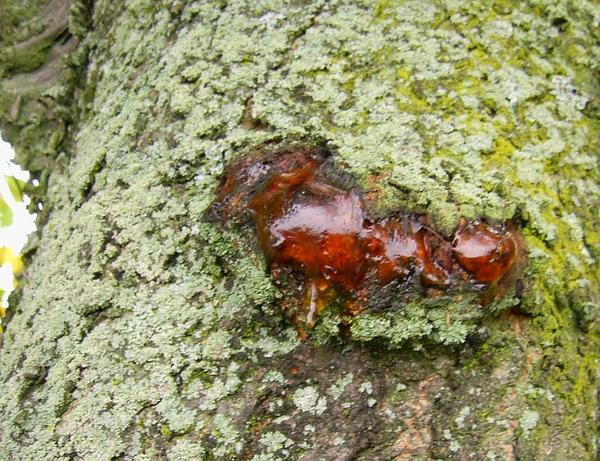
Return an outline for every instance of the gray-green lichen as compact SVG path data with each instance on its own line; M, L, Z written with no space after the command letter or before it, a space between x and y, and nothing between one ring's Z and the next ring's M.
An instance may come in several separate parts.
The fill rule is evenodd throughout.
M301 411L317 415L321 415L327 408L327 398L319 395L317 390L312 386L308 386L306 387L300 388L295 391L293 397L293 402Z
M597 450L598 266L600 235L594 222L600 194L598 172L598 6L590 1L464 2L450 0L391 2L174 2L97 0L87 32L86 2L71 7L71 25L85 53L69 63L77 73L60 85L41 90L15 113L16 88L3 81L2 122L24 144L41 125L56 135L54 144L35 143L28 163L49 174L45 206L50 212L2 346L0 368L4 391L0 398L0 457L11 459L465 459L535 459L552 452L555 459L592 459ZM206 223L203 218L227 162L265 143L300 139L327 142L342 168L350 172L383 213L400 207L429 213L440 228L451 231L460 218L514 219L522 225L530 258L520 309L529 314L487 318L470 297L416 300L357 317L350 327L355 342L330 343L338 333L335 309L324 315L314 334L320 345L302 344L278 307L280 294L267 275L265 262L247 236ZM403 347L407 341L426 350L378 350L377 344ZM67 108L75 113L51 123L44 117ZM33 21L14 44L42 31ZM69 94L78 102L65 106ZM446 344L463 344L455 351Z

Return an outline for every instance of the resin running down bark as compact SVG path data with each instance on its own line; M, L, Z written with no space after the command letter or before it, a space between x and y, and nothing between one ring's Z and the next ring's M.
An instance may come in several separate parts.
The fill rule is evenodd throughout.
M494 291L513 269L521 251L520 238L515 229L505 223L494 225L480 221L470 222L464 219L452 236L445 237L433 229L428 217L400 210L393 216L377 220L369 216L367 203L355 188L345 189L329 179L326 169L334 168L323 149L306 148L298 150L250 155L235 161L226 171L221 191L210 212L224 223L248 210L255 224L259 244L271 266L273 276L283 267L303 274L304 302L301 322L310 329L315 325L318 313L327 307L334 292L349 297L346 311L350 314L363 309L372 290L395 281L425 292L426 296L434 296L442 290L456 289Z

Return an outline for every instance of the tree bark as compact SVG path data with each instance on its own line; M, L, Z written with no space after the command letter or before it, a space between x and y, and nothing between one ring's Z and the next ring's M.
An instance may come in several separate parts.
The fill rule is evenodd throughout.
M599 300L599 117L600 7L587 0L473 1L177 1L40 1L0 5L3 32L0 43L0 126L41 186L28 192L44 205L39 232L28 248L26 273L12 303L0 356L0 458L18 460L290 459L307 460L598 460ZM268 143L326 143L340 165L383 212L403 210L427 213L443 232L450 232L462 217L517 222L524 236L528 256L522 279L492 310L451 296L403 307L392 299L383 324L378 313L357 317L353 340L339 334L334 313L326 314L303 343L282 311L281 299L250 232L243 228L216 226L204 218L228 161Z

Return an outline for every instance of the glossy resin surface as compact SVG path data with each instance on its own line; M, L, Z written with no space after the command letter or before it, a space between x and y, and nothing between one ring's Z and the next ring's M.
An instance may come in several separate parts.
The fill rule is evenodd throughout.
M282 268L301 274L301 290L304 294L302 323L311 328L316 322L318 313L326 307L334 292L345 296L350 306L361 300L365 301L373 287L384 286L396 281L411 285L427 294L460 287L482 290L496 284L510 272L517 258L518 246L515 230L509 230L506 224L491 225L484 222L463 220L452 236L442 236L432 228L427 216L400 211L393 216L375 220L369 216L367 203L356 188L343 188L327 177L327 155L315 147L291 151L244 157L233 163L225 173L223 187L211 210L224 222L244 212L249 212L254 222L259 244L269 262L273 274L280 274Z

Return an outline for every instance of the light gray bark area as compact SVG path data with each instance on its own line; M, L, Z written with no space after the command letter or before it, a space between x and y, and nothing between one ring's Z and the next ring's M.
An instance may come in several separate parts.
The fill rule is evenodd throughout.
M45 202L42 226L29 251L29 263L6 325L0 357L0 458L22 460L284 460L517 460L595 460L598 455L598 325L599 275L598 80L600 7L588 1L473 2L437 1L374 2L100 1L69 4L69 34L56 34L67 21L49 21L43 2L30 9L24 37L17 27L0 42L6 64L0 66L0 124L19 151L22 161L43 183L35 194ZM395 306L390 318L368 313L355 319L356 342L338 335L335 315L326 315L304 343L281 311L281 298L249 229L216 226L203 219L227 162L266 143L327 143L343 167L384 211L404 209L429 213L442 230L452 230L461 216L516 220L522 227L529 254L522 300L511 293L495 313L445 297L435 307ZM37 56L35 67L22 64L18 50ZM40 80L40 70L56 69Z

